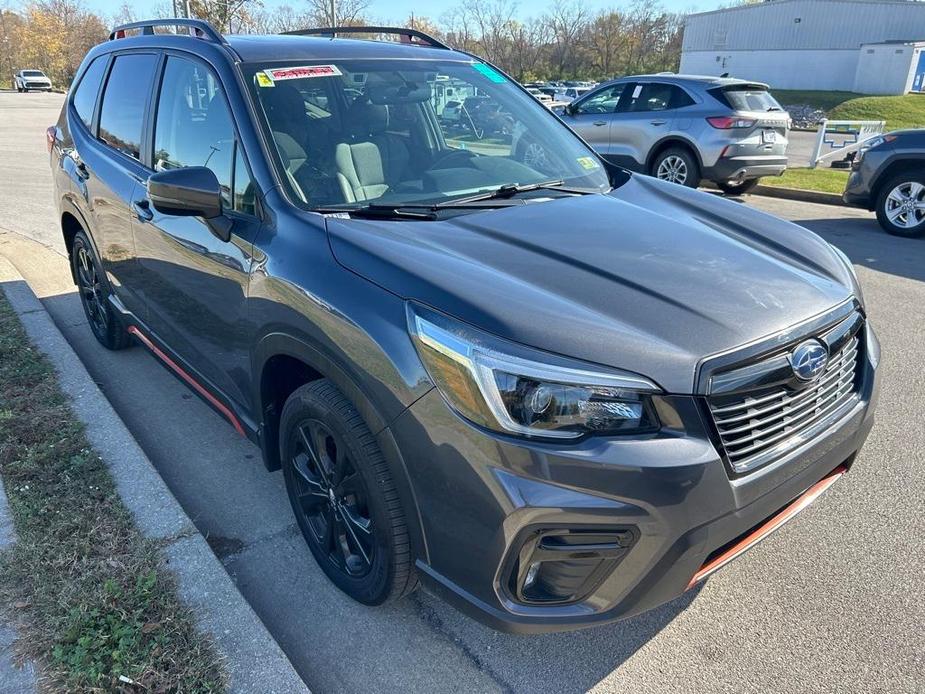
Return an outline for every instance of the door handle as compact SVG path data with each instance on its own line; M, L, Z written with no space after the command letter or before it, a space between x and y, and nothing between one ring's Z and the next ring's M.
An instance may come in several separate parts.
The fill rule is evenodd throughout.
M655 126L660 126L665 124L667 122L664 120L657 119L655 120L650 121L651 124Z
M600 121L594 121L593 124L595 126L603 126L607 124L607 122L602 120L598 120Z
M144 223L150 221L153 217L153 213L150 207L150 202L146 199L133 201L132 206L134 211L139 221Z

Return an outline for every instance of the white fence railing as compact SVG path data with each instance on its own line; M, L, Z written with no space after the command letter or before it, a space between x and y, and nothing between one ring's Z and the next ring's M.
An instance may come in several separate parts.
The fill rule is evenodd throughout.
M844 156L860 147L867 140L883 133L885 128L885 121L865 121L831 120L823 119L819 125L814 150L810 162L810 167L815 168L820 162L835 158L840 155Z

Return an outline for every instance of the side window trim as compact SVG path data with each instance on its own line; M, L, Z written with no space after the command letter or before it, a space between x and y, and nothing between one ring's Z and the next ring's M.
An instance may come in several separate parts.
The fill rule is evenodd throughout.
M630 103L633 98L633 94L636 90L636 86L644 88L646 83L638 81L629 81L626 82L620 99L617 105L615 113L626 113L631 112L629 109Z

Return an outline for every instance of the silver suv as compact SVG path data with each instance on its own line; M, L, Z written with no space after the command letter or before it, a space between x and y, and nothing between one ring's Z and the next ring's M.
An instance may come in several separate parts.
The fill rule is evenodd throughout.
M602 85L562 109L560 116L605 158L624 167L695 188L704 179L714 181L724 192L737 194L751 189L761 176L780 175L786 170L789 117L763 84L728 78L672 75L628 76Z

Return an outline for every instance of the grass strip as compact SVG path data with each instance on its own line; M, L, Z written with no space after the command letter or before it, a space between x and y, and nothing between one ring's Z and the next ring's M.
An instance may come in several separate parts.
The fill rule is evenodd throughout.
M47 691L224 692L225 678L220 662L208 639L195 629L190 611L178 600L173 575L163 566L159 544L141 536L120 499L105 465L90 447L65 395L58 388L54 368L30 343L15 313L0 291L0 467L19 541L0 555L0 600L12 609L20 632L20 651L39 665Z
M843 192L850 172L845 170L826 168L809 169L805 168L793 168L786 170L782 176L771 176L762 178L760 182L763 185L840 194Z

